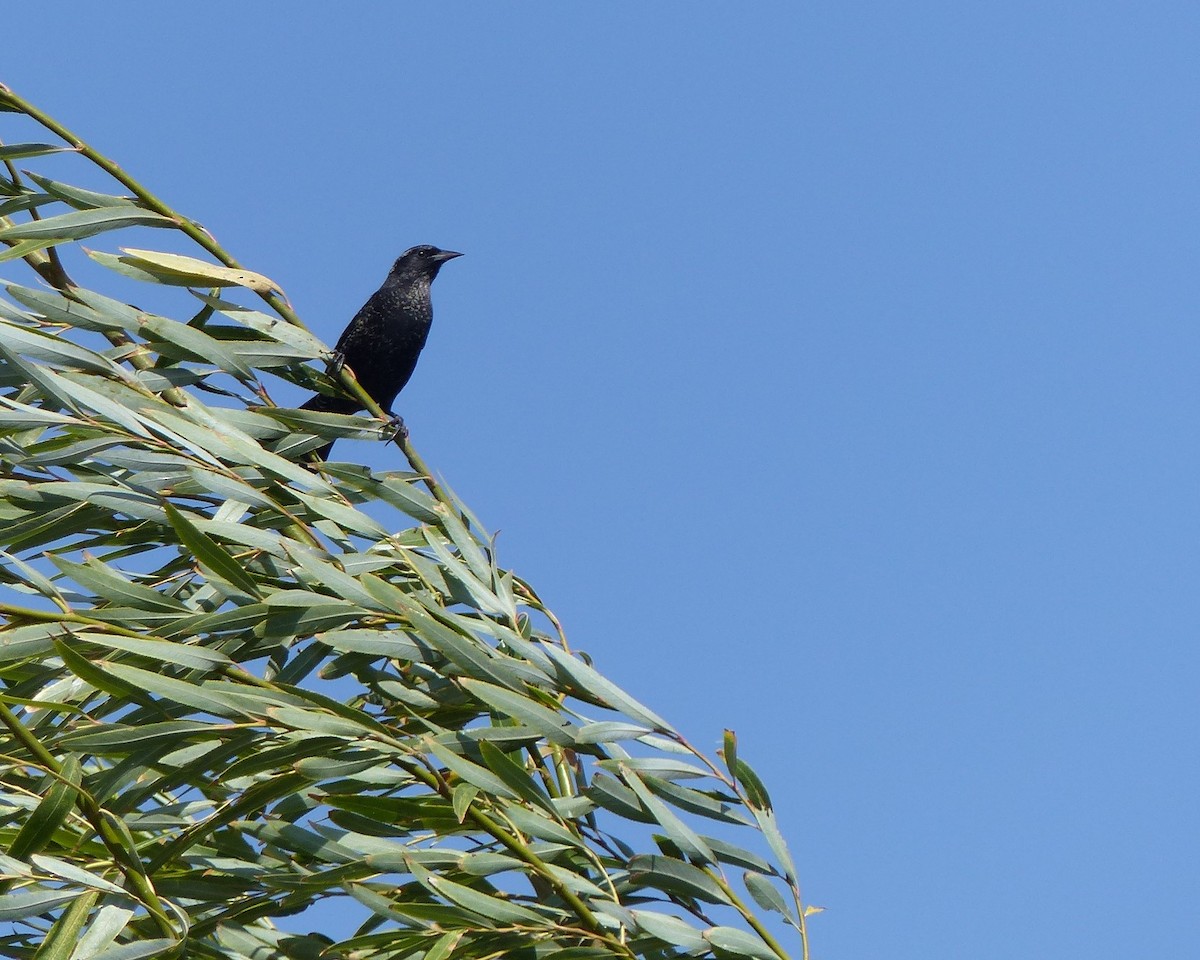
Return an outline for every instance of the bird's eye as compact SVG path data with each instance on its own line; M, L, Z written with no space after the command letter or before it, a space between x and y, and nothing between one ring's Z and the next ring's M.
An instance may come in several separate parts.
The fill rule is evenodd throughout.
M430 255L430 248L425 247L420 252L420 256L427 259Z

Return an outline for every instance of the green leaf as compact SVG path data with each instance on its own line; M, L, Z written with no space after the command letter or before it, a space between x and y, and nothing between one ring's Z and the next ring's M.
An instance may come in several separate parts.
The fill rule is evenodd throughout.
M627 865L630 872L630 879L640 887L654 887L670 893L678 893L716 904L730 904L727 896L709 874L699 868L674 858L651 855L637 855L630 859Z
M519 687L522 681L514 669L498 655L476 641L463 636L424 611L415 607L410 600L405 612L416 635L423 641L431 645L465 672L491 679L508 686Z
M101 207L126 207L134 205L135 201L132 197L104 194L52 180L34 173L29 173L29 177L51 196L81 209L87 209Z
M735 765L735 774L737 781L745 788L748 804L755 809L768 811L772 809L770 798L762 782L750 766L744 761L738 760Z
M242 480L214 470L189 465L187 469L190 477L202 489L216 494L226 499L239 501L249 506L254 506L271 510L282 510L280 504L270 496L269 492Z
M423 956L423 960L447 960L454 952L458 944L467 933L464 931L451 931L441 935Z
M431 738L426 738L425 742L430 752L451 772L474 786L495 796L516 799L518 795L496 774L490 770L454 753Z
M134 412L75 379L78 375L67 375L61 374L48 367L32 364L12 352L8 346L0 339L0 351L25 374L29 382L38 388L42 395L85 419L91 419L83 412L87 408L119 425L137 437L148 438L152 436Z
M464 688L482 700L501 716L515 719L539 731L549 742L564 746L574 746L573 726L560 715L527 697L503 687L482 681L464 678L461 682Z
M545 645L544 650L554 662L562 680L568 681L579 690L612 709L622 712L635 721L649 725L657 731L675 734L674 730L667 722L634 699L581 660L553 645Z
M261 592L258 585L244 570L241 564L227 551L200 530L181 512L165 500L163 506L172 527L200 564L217 576L253 597L261 597Z
M227 349L225 345L201 330L161 316L147 315L141 326L141 331L161 350L165 343L177 348L180 359L192 359L213 364L228 372L248 381L254 379L254 373L244 362Z
M520 805L510 804L505 807L505 815L522 831L542 840L557 844L567 845L580 849L586 848L580 837L555 819L551 819L546 815L533 808Z
M17 921L38 916L72 901L79 896L78 890L37 890L25 892L7 893L0 899L0 922Z
M23 193L0 203L0 217L8 217L12 214L38 208L47 204L55 202L56 198L44 194L30 193Z
M720 862L766 874L777 874L777 870L773 865L757 854L726 841L709 836L703 838L713 850Z
M305 356L314 359L328 355L329 349L321 340L302 328L293 325L282 319L200 292L192 291L193 295L226 316L281 343L285 343L302 351Z
M452 805L455 816L459 823L463 823L472 802L479 793L479 788L470 782L463 781L455 785L452 792Z
M471 571L481 584L488 584L492 579L492 564L474 537L455 514L441 507L441 526L458 550L460 555Z
M110 724L97 727L85 727L61 737L57 742L66 749L83 753L116 754L132 753L164 743L180 746L205 740L220 739L235 728L231 726L187 720L141 724L135 726L124 724Z
M376 893L363 884L352 883L346 885L346 892L379 916L409 925L428 926L436 923L442 926L451 925L466 928L478 927L477 917L471 912L455 907L441 905L390 900ZM388 934L388 947L395 943L395 934Z
M295 491L294 495L307 507L310 514L332 520L340 526L370 539L386 539L390 532L377 521L354 508L323 497L319 497Z
M758 937L741 929L727 926L716 926L704 931L703 936L715 947L725 952L758 960L781 960L778 954Z
M650 813L643 808L634 792L614 778L603 774L593 776L587 790L587 794L596 804L622 817L636 822L649 823L654 819Z
M622 770L622 777L627 785L632 789L645 808L649 810L670 838L692 859L715 864L717 857L698 834L689 827L668 807L651 792L635 771L626 766Z
M84 239L104 232L133 226L169 228L178 226L173 220L148 211L126 208L106 207L63 214L0 229L0 240L11 241L31 239L36 240L52 239L62 241Z
M467 854L463 857L462 864L463 871L472 876L488 876L500 873L521 870L524 865L524 861L509 855L493 853L480 853L478 854Z
M785 879L790 883L795 881L796 875L795 866L785 841L778 827L773 811L754 809L753 813L767 843L782 869Z
M81 930L98 897L97 892L87 891L79 896L51 927L44 941L33 956L35 960L71 960Z
M427 528L423 532L429 546L434 552L444 574L451 579L451 583L462 588L458 598L487 613L505 615L508 611L506 605L494 594L488 585L476 577L470 566L462 562L451 553L437 535Z
M302 606L288 606L272 607L266 623L267 633L273 637L287 639L309 636L340 627L357 620L371 612L347 603L330 599L325 602Z
M740 812L740 805L734 805L707 791L701 791L649 775L642 774L641 779L654 794L674 806L687 812L720 822L738 825L750 825L754 822Z
M174 598L119 576L113 570L92 557L88 564L80 564L55 555L50 555L49 559L65 574L79 584L93 591L104 598L133 607L167 611L174 613L189 613L188 608Z
M669 757L633 757L621 755L618 759L601 761L600 765L606 769L613 769L620 766L635 770L642 774L648 774L663 780L696 779L707 778L711 775L709 771L685 761Z
M371 593L360 584L358 580L332 564L317 557L313 551L293 542L286 544L287 552L299 566L308 580L314 585L321 586L336 596L368 608L377 606L377 602Z
M583 725L577 730L575 738L577 743L582 744L616 742L624 740L634 740L652 732L648 727L617 721L603 721Z
M68 605L61 594L51 581L39 572L10 553L0 550L0 561L6 567L15 568L15 573L10 570L5 572L15 579L24 581L44 596L52 600L64 608Z
M162 628L158 631L160 638L165 639L240 631L257 627L267 619L270 609L265 603L250 603L215 613L196 616L179 620L169 627Z
M326 734L352 739L363 737L373 732L372 728L364 724L315 710L307 710L289 707L272 707L265 712L269 718L294 730L302 731L310 735Z
M231 659L220 651L189 644L173 643L157 639L135 638L97 632L79 633L79 638L117 650L122 650L152 659L165 664L174 664L184 668L210 671L232 663Z
M517 762L491 742L483 741L479 744L480 753L488 768L499 777L520 797L545 809L553 816L556 812L547 795L538 785L537 778L521 764Z
M52 291L24 287L10 283L5 289L14 299L33 310L50 322L63 323L75 328L104 331L127 329L135 329L142 312L127 306L128 314L119 314L111 310L97 310L92 303L107 304L106 298L80 290L75 292L77 299L68 299L62 295Z
M158 696L169 702L183 705L218 716L238 716L242 712L219 694L213 694L194 684L125 664L110 662L105 665L103 673L112 680L126 684L129 688ZM84 677L91 682L92 677ZM107 685L101 689L110 689Z
M431 873L414 862L409 865L412 872L424 886L455 904L492 922L499 924L527 923L542 924L542 918L535 912L495 896L486 894Z
M33 854L45 848L68 817L75 804L82 776L81 766L77 758L69 757L62 766L61 775L63 780L55 779L50 781L50 786L40 803L25 821L5 852L15 859L27 859Z
M792 924L796 925L797 921L790 906L771 881L765 876L757 872L747 871L744 875L744 881L747 889L757 904L764 909L781 914Z
M335 650L353 653L361 653L418 662L426 661L426 652L423 648L401 631L395 630L365 629L347 629L324 632L320 636L321 641Z
M12 242L9 246L0 246L0 262L10 261L20 259L38 251L56 245L59 241L54 238L47 239L29 239Z
M79 956L76 960L143 960L147 958L165 956L169 957L178 945L177 941L166 939L148 939L108 948L102 952L90 957Z
M737 761L737 740L735 732L729 729L725 729L723 735L723 740L722 757L729 772L736 777Z
M424 491L418 488L407 475L390 473L362 476L348 469L330 467L330 471L347 485L373 499L379 499L400 510L417 521L424 523L437 523L441 516L436 512L437 501Z
M639 928L648 934L673 945L678 946L690 953L707 949L707 944L700 931L683 920L672 915L645 910L631 910Z
M87 931L79 941L78 948L74 960L95 960L116 938L124 930L127 923L133 916L133 911L110 904L102 907L97 913Z
M96 874L85 870L57 858L32 853L29 859L42 872L83 887L93 888L99 891L124 896L126 892L122 887Z
M43 156L63 152L71 152L73 148L67 146L44 143L29 142L0 145L0 160L15 160Z
M123 379L127 376L123 369L104 356L76 345L64 338L6 321L0 321L0 340L16 353L41 361L61 364L65 366L76 367Z

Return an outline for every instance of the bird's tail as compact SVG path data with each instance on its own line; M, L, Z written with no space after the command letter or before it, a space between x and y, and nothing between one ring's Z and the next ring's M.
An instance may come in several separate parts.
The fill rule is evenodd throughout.
M316 411L348 414L352 414L361 409L361 404L351 398L343 396L332 396L317 392L299 408Z
M352 399L344 396L334 396L318 393L301 405L300 409L343 414L352 414L361 409L361 405ZM331 441L314 452L323 460L328 459L335 441Z

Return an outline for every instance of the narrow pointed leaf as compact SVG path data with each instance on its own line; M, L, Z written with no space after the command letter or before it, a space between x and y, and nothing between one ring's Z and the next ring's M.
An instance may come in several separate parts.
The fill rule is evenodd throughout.
M178 946L177 941L162 938L142 940L111 947L86 959L87 960L143 960L147 958L172 956L172 951ZM75 960L86 960L82 956Z
M672 915L646 910L633 910L632 913L639 927L645 932L666 942L680 947L689 952L696 952L706 949L707 944L700 931L683 920Z
M171 525L199 562L210 569L213 573L252 596L260 596L259 585L244 570L233 556L189 521L186 516L168 502L164 502L164 508Z
M110 904L100 908L91 924L78 943L78 949L73 960L93 960L117 938L133 915L133 911Z
M29 177L54 198L62 200L80 209L88 209L100 207L126 207L134 205L133 197L110 195L59 182L30 172Z
M503 780L518 796L543 808L553 815L555 811L548 797L538 786L536 778L523 766L518 763L491 742L484 741L479 744L480 752L489 769Z
M675 733L674 729L663 719L641 704L583 661L552 645L547 645L544 649L554 662L560 673L583 692L590 695L602 703L625 714L633 720L644 723L661 732Z
M770 798L762 782L750 766L744 761L738 760L735 766L736 778L746 791L748 803L754 808L767 811L772 809Z
M140 329L158 344L170 344L192 359L210 363L245 380L253 380L253 371L223 344L203 331L161 316L147 316Z
M68 152L73 149L67 146L44 143L26 142L0 145L0 160L11 160L31 158L62 152Z
M678 893L717 904L729 904L728 898L711 876L701 869L680 860L663 856L651 856L639 855L630 859L628 866L631 878L641 886L653 886L668 892Z
M76 345L63 337L54 336L31 328L27 328L5 321L0 321L0 339L14 351L33 359L75 367L121 378L126 376L125 371L106 357Z
M67 782L55 779L43 798L33 812L25 821L5 852L10 856L19 859L26 859L31 855L45 848L73 809L81 780L81 767L77 758L69 757L62 767L61 775Z
M495 896L483 893L435 874L427 874L425 881L429 887L455 904L499 924L524 923L540 923L542 918L533 911Z
M454 753L432 739L427 739L427 744L431 753L450 771L474 786L493 795L513 799L517 799L517 794L497 775L490 770Z
M758 905L764 909L782 914L791 924L797 923L790 905L770 880L758 872L747 871L743 878L748 891Z
M33 956L33 960L70 960L77 943L81 931L97 899L97 893L89 891L80 895L51 927L44 941ZM123 892L117 887L117 893Z
M10 922L38 916L72 901L79 896L79 891L73 890L41 890L10 892L0 898L0 922Z
M574 746L573 726L560 715L527 697L503 687L477 680L463 679L463 686L503 716L511 717L539 731L549 742L565 746Z
M176 223L170 219L148 211L126 208L108 207L63 214L0 229L0 240L50 239L63 240L79 240L105 232L133 226L152 227L176 227Z
M635 771L627 767L622 770L622 776L626 783L634 792L642 803L654 816L657 822L674 842L692 859L715 864L717 857L698 834L694 831L649 789Z
M463 823L471 803L479 793L479 788L472 783L464 781L455 785L452 794L452 805L455 816L459 823Z
M275 283L263 275L239 268L230 268L186 256L161 252L131 248L122 248L124 255L121 260L129 265L151 274L164 283L189 286L219 287L224 286L242 286L259 293L267 293L280 288Z
M773 950L757 936L737 928L726 926L716 926L704 931L703 936L714 946L729 953L759 960L782 960Z

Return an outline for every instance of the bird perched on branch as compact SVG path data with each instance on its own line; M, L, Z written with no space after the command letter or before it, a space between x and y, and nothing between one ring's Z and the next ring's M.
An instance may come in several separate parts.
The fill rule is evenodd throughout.
M384 283L355 315L338 340L331 369L348 366L368 395L397 421L399 429L404 430L403 421L392 413L392 403L411 377L433 321L430 286L443 264L462 254L428 245L419 245L406 250L395 262ZM347 392L336 396L318 393L302 405L302 409L348 414L363 409L363 405ZM322 458L327 458L333 442L318 451Z

